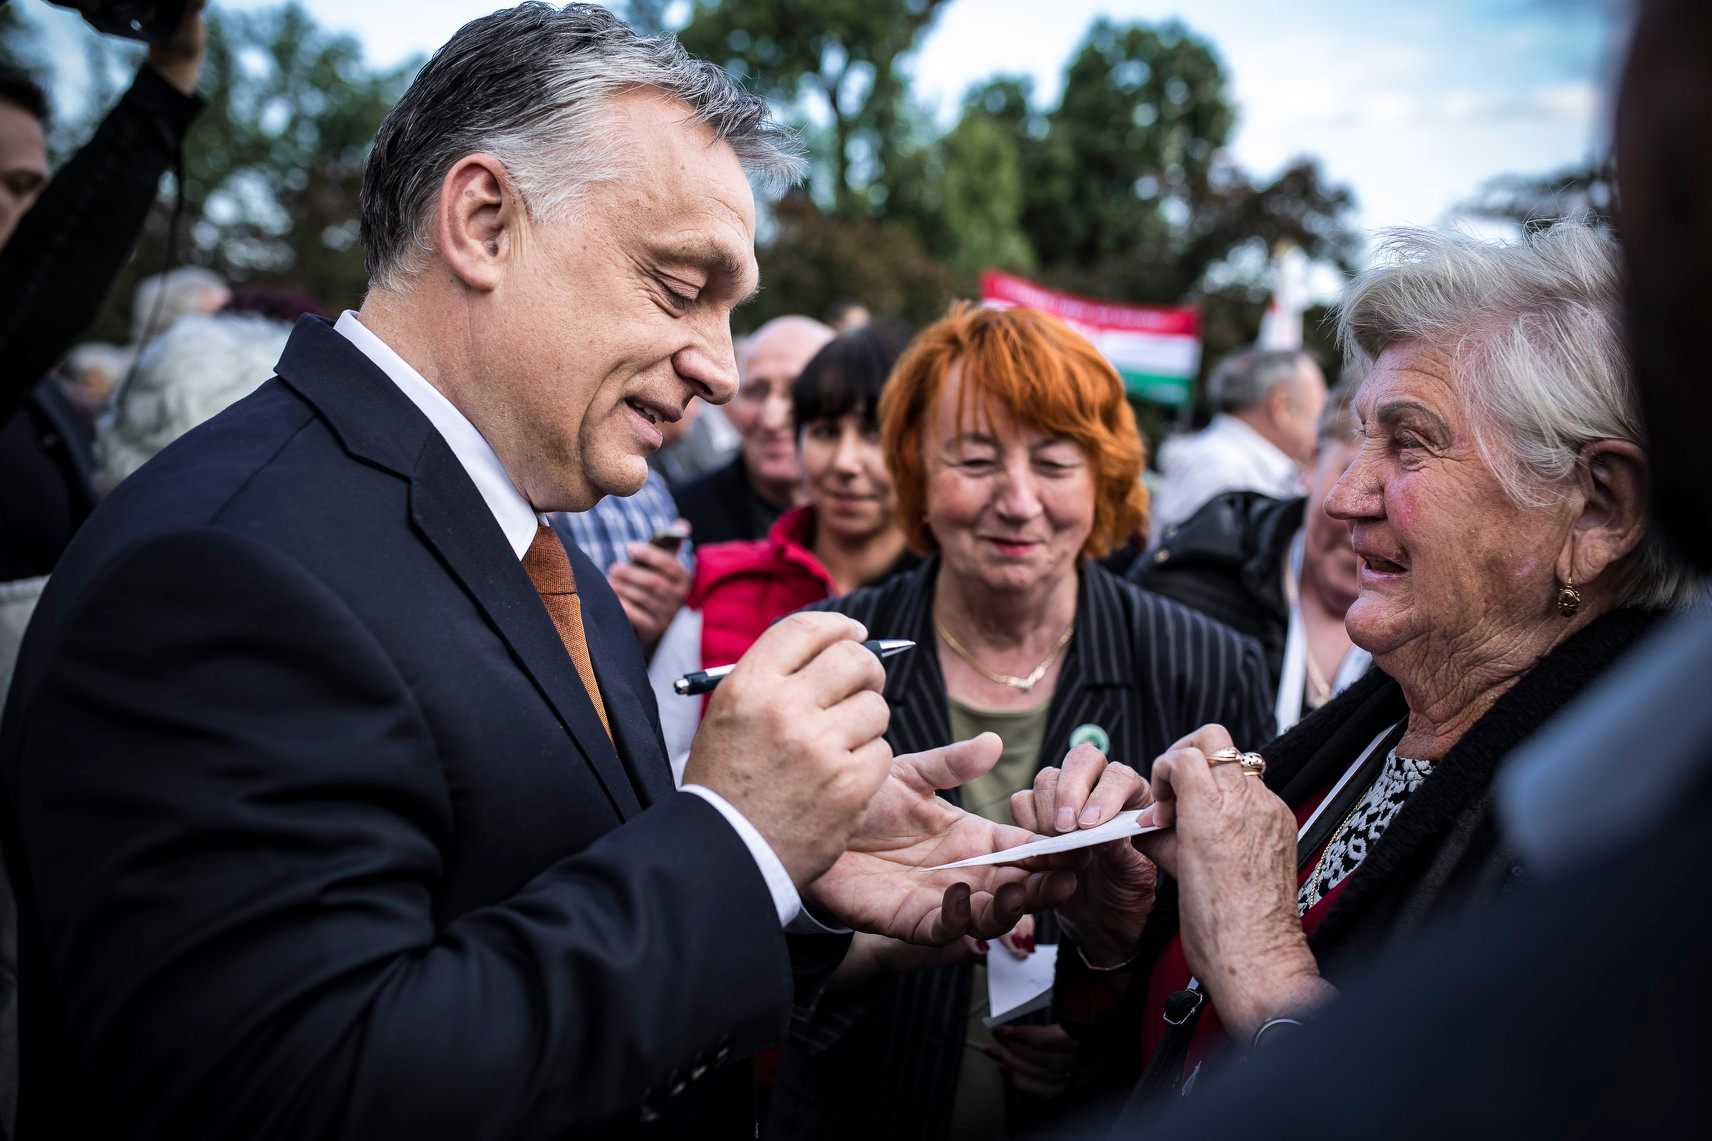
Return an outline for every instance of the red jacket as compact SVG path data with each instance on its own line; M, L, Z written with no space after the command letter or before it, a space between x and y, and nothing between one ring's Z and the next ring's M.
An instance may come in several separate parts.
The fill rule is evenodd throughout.
M703 669L735 662L774 621L807 605L839 594L832 577L809 550L814 537L815 515L811 506L788 510L773 524L764 540L723 542L696 548L696 577L686 604L702 613L701 653Z

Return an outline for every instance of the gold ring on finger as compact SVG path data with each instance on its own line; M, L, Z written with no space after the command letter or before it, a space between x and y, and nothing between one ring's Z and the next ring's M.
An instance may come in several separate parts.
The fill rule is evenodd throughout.
M1210 768L1223 764L1242 763L1245 756L1234 747L1226 747L1204 754Z
M1257 753L1247 752L1241 754L1238 759L1246 776L1262 777L1267 766L1263 757Z

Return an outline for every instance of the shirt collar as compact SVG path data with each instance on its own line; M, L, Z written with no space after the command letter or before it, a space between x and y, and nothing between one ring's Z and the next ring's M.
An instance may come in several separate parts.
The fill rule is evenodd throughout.
M473 482L504 533L517 558L521 560L534 539L539 524L544 522L517 488L490 445L470 421L448 399L374 333L361 324L355 311L345 310L333 327L379 367L431 422Z

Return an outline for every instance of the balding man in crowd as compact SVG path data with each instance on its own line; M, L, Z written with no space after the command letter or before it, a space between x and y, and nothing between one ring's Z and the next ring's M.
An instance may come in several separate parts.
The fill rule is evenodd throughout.
M779 1039L849 938L812 950L785 938L813 910L854 928L931 943L992 934L1068 895L1062 876L919 870L1028 838L952 809L933 794L992 767L996 737L895 759L885 741L884 671L857 622L831 615L792 615L762 637L715 693L676 791L637 643L600 571L540 518L639 488L661 431L694 398L723 403L737 388L728 316L757 286L751 176L786 183L798 168L765 104L669 40L642 39L604 8L525 3L469 23L425 65L379 129L364 176L360 221L372 281L359 312L298 322L271 381L168 447L106 498L50 579L23 648L0 732L0 840L18 893L22 1078L19 1135L68 1138L580 1138L646 1135L753 1138L750 1052Z
M1153 502L1152 521L1155 541L1171 526L1183 521L1216 495L1230 491L1255 491L1274 498L1294 498L1303 494L1302 470L1314 455L1318 422L1326 402L1326 381L1318 365L1303 351L1246 348L1224 357L1214 368L1208 380L1208 400L1216 413L1208 427L1192 436L1168 442L1160 455L1164 482Z
M739 358L740 388L725 412L743 441L738 455L724 467L674 491L681 514L691 524L693 538L699 545L736 540L761 540L781 513L798 502L802 494L801 473L792 418L791 385L813 355L835 335L830 327L804 316L783 316L766 323L748 339Z

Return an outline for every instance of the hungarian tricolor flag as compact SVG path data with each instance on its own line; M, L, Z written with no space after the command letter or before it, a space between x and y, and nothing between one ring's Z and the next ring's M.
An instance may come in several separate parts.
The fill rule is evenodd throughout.
M1130 395L1167 406L1180 407L1189 403L1200 360L1199 312L1188 306L1145 306L1097 300L1049 289L1010 274L987 270L981 277L982 304L997 307L1025 306L1052 314L1088 338L1118 370Z

